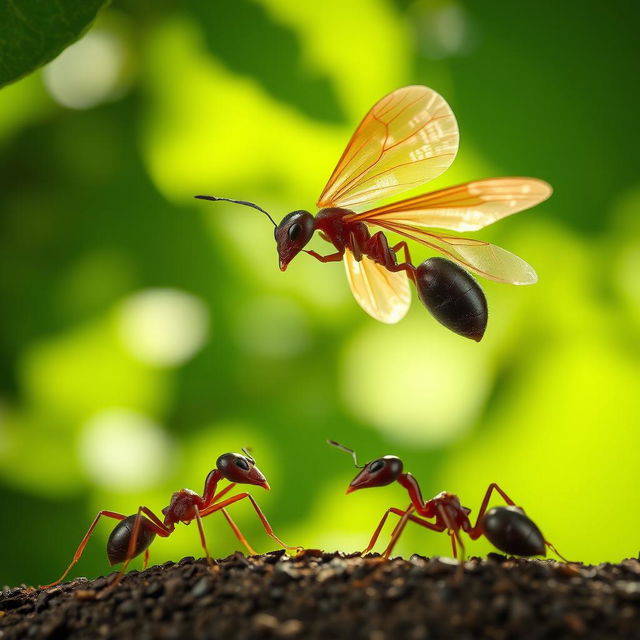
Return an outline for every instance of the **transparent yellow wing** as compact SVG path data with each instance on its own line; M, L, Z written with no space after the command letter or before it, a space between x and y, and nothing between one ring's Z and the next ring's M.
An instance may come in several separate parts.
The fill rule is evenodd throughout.
M438 93L424 86L408 86L397 90L382 98L367 114L354 133L318 201L318 208L334 206L349 207L381 199L401 192L435 178L450 166L457 152L459 135L456 120L450 107Z
M507 177L475 181L429 193L373 209L366 212L345 217L346 221L360 221L376 224L380 219L420 227L434 227L463 232L477 230L508 216L534 206L548 198L552 193L552 188L547 182L533 178Z
M356 300L365 311L374 318L384 323L393 324L401 320L406 314L410 306L411 296L408 277L404 271L393 273L364 255L361 261L357 261L351 251L347 249L344 255L344 260L347 277L353 294Z
M535 270L526 262L514 254L487 242L467 238L442 235L394 222L380 221L377 225L395 233L414 240L439 252L463 267L488 279L503 283L519 285L527 285L536 283L538 279Z

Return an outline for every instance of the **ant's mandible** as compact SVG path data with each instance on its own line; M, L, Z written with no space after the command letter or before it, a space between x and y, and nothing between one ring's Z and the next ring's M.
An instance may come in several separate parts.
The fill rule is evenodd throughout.
M469 518L470 510L462 505L457 495L443 491L429 500L424 501L418 482L412 474L403 472L403 461L395 456L386 456L374 460L364 465L358 465L355 451L329 439L329 444L352 455L355 466L362 469L348 486L347 493L366 488L384 486L396 481L407 490L411 503L405 510L390 508L384 514L363 554L368 553L373 548L390 513L401 517L393 532L390 541L383 554L385 558L389 557L408 521L413 522L428 529L439 532L447 531L450 536L454 558L458 558L458 547L461 552L460 562L464 561L465 549L460 533L465 532L473 541L483 535L498 549L511 555L526 556L546 555L547 547L566 561L550 542L546 540L537 526L496 483L490 483L473 526ZM508 506L487 509L493 491L498 492Z
M169 505L162 510L164 517L163 521L146 506L140 506L136 514L128 516L115 512L103 510L98 513L81 542L70 564L59 579L41 588L53 587L61 582L80 558L88 541L101 517L105 516L119 521L111 533L107 543L107 554L111 566L122 561L123 565L112 587L116 586L122 578L130 561L144 551L144 569L148 564L149 548L156 535L167 538L175 529L175 525L180 522L187 524L196 519L199 531L200 540L210 566L215 564L208 552L202 519L218 511L222 512L237 538L251 554L256 554L225 508L243 499L249 500L261 521L266 533L285 549L299 549L287 545L276 536L271 526L250 493L242 492L222 500L238 483L254 485L270 490L269 485L265 477L257 467L253 458L243 448L244 455L236 453L226 453L217 458L216 467L207 475L202 496L189 489L182 489L173 494ZM218 483L225 478L230 484L216 493Z

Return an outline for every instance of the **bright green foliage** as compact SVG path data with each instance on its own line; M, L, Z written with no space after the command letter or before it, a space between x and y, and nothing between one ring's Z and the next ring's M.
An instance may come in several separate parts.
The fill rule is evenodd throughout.
M53 59L66 47L79 38L94 20L99 9L106 4L108 0L1 0L0 5L0 87L23 77Z

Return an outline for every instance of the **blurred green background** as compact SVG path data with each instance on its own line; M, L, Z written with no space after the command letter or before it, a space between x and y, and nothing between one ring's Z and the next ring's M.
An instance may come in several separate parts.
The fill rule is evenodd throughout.
M250 445L273 491L252 491L279 535L292 544L350 551L364 548L384 509L409 502L399 485L344 495L355 470L347 456L326 446L329 437L356 448L364 460L392 453L401 456L428 496L449 489L475 512L489 482L496 481L537 521L545 534L568 558L596 563L637 554L640 547L638 496L640 333L640 178L638 173L637 6L624 2L325 1L259 0L192 2L113 2L84 38L42 70L0 91L0 386L0 497L2 508L0 585L52 581L62 572L96 512L103 507L131 514L142 503L158 512L183 485L199 491L218 454ZM482 281L491 308L488 330L480 345L458 337L437 324L416 300L407 318L394 327L375 323L352 300L342 266L300 255L283 275L278 269L271 225L263 216L243 207L195 201L193 194L206 193L255 201L279 219L292 209L312 208L355 126L371 105L390 90L409 83L430 85L444 95L458 116L461 148L453 167L422 191L480 177L526 175L547 179L556 189L552 200L477 234L526 258L539 272L540 283L524 289ZM202 553L193 525L153 544L152 563ZM447 537L409 527L397 550L404 554L451 554ZM113 522L101 523L74 575L99 575L109 570L104 546ZM206 522L211 552L221 557L239 548L220 513ZM245 534L260 552L273 548L248 504L231 508ZM481 541L467 546L472 555L491 550ZM416 245L417 262L430 254Z

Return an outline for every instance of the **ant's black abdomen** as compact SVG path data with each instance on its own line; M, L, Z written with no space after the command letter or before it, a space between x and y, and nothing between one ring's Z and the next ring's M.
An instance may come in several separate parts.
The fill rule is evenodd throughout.
M458 334L479 342L483 336L487 325L488 315L486 299L480 286L472 276L454 262L440 257L434 257L426 260L416 268L416 286L419 298L431 314L443 325Z
M495 547L508 554L523 556L546 555L545 540L539 528L519 507L510 506L508 507L494 507L485 514L482 525L484 534Z
M136 521L137 515L131 515L118 523L111 533L107 543L107 553L110 564L114 565L126 560L130 542ZM151 527L149 521L141 515L141 519L136 544L131 557L135 557L147 549L154 540L156 534Z

